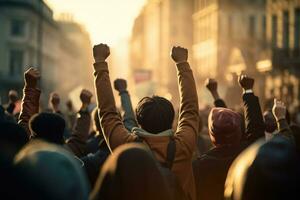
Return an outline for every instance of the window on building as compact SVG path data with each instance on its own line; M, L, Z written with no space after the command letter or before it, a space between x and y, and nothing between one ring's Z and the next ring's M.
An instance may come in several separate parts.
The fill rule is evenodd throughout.
M10 51L9 64L9 71L11 76L21 76L23 72L24 56L24 52L21 50L12 50Z
M273 48L277 47L277 17L278 16L274 15L272 17L272 47L275 47Z
M233 30L233 18L230 14L228 17L228 34L229 38L233 38L234 31Z
M300 10L298 7L295 11L295 38L294 43L295 41L294 47L298 49L300 48Z
M249 15L249 35L252 39L253 38L255 37L256 29L256 20L255 16L251 15L250 17Z
M12 36L21 37L25 36L25 21L23 20L15 19L11 21L11 34Z
M283 16L283 48L288 49L289 47L289 15L288 11L284 11Z
M262 20L262 38L265 42L266 38L266 30L267 26L266 21L266 17L267 16L263 15Z

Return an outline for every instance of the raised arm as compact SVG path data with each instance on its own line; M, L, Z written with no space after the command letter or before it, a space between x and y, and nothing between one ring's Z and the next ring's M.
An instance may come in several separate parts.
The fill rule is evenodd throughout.
M220 107L227 108L227 107L223 99L220 98L218 91L218 84L216 80L214 79L210 79L210 78L206 80L206 87L211 94L214 100L214 103L215 107Z
M129 133L125 127L116 110L115 101L112 90L107 62L105 61L110 54L110 51L108 46L104 44L100 44L93 47L93 53L95 61L94 66L94 70L95 86L97 98L97 104L99 111L99 115L100 121L105 138L107 143L111 150L112 150L121 145L125 143L135 141L136 137Z
M53 91L50 95L49 102L49 104L51 108L53 113L56 113L62 115L62 113L59 108L60 106L60 97L58 93L54 92Z
M276 120L277 124L277 126L279 133L278 135L284 136L289 139L293 141L294 141L293 133L292 132L287 122L286 117L286 107L284 103L278 100L274 99L274 104L272 110L272 112Z
M40 95L41 91L37 88L37 83L40 78L40 74L38 70L33 68L29 68L24 74L24 79L25 83L23 91L23 97L21 106L21 110L18 123L25 129L28 135L29 138L31 134L29 128L29 124L28 124L31 117L35 114L39 112L39 105Z
M88 138L89 134L90 127L91 121L91 116L88 110L88 106L90 105L92 94L90 91L84 89L84 90L81 91L80 97L82 104L81 108L78 113L73 130L72 134L69 139L68 139L66 144L68 147L76 156L80 157L84 156L87 152L86 151L86 142Z
M244 92L243 92L244 114L245 114L246 134L248 143L250 144L254 142L258 139L262 137L264 137L265 127L265 126L261 109L258 97L254 95L253 90L254 83L254 79L251 78L244 75L240 75L238 81Z
M179 88L180 96L180 103L179 118L178 125L175 137L180 144L181 150L182 149L184 154L191 157L195 149L196 145L196 139L198 130L199 122L199 113L198 100L195 82L192 71L187 61L188 57L188 50L180 47L173 47L171 56L175 62L177 67L178 79Z
M134 127L138 127L137 121L136 121L134 113L132 106L131 99L127 89L127 84L126 80L122 79L116 79L114 82L114 89L118 91L121 98L121 105L124 112L123 118L123 122L128 131L130 131L131 132Z

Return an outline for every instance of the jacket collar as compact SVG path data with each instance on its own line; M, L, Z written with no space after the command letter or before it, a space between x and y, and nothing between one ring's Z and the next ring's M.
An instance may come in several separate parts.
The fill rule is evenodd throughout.
M132 132L138 136L143 137L159 137L168 136L170 137L174 135L174 133L172 129L165 130L165 131L155 134L150 133L138 127L136 127L132 129Z

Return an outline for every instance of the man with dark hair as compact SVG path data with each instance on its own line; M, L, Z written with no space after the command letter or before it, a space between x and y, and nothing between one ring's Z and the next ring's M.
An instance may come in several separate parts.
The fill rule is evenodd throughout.
M29 138L36 138L43 139L47 141L59 144L63 144L65 143L65 147L79 157L86 155L86 141L88 137L89 130L91 117L88 111L88 106L90 103L92 95L88 90L82 90L80 97L82 102L82 106L79 112L79 116L76 121L73 132L69 139L65 142L63 137L65 126L65 122L63 118L59 114L53 113L39 113L39 105L40 95L41 91L37 87L40 76L39 71L33 68L29 68L24 74L25 84L23 92L23 96L20 116L19 119L19 124L24 127L27 132ZM31 119L32 115L34 117Z
M142 129L153 134L156 134L161 132L165 130L171 129L174 118L175 112L173 106L170 101L162 97L156 96L152 96L154 97L145 97L139 102L137 107L136 110L136 117L138 122ZM152 119L157 119L155 120Z
M31 138L40 138L45 140L51 142L58 144L64 144L64 140L63 135L65 128L65 121L62 117L57 114L49 113L40 113L33 116L32 116L29 122L29 126L31 134Z
M174 114L174 110L172 104L168 101L160 97L144 98L139 104L137 111L137 117L140 127L133 130L131 134L125 127L118 113L116 108L109 76L109 72L107 62L105 61L110 54L109 47L103 44L94 46L93 50L95 62L94 67L95 84L97 96L97 100L101 125L107 142L111 150L113 150L124 143L133 142L141 138L143 142L148 145L158 161L165 164L170 164L170 169L176 176L186 196L190 199L196 200L195 189L192 165L192 157L196 147L196 140L199 123L199 113L197 93L192 71L187 61L188 57L188 50L181 47L173 47L171 57L176 62L180 92L180 110L178 127L175 133L171 130ZM167 148L171 140L175 141L176 151L173 161L169 163L167 157Z

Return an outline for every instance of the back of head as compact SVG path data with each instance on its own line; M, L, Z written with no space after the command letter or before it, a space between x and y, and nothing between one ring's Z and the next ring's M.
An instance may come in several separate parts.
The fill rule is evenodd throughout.
M75 199L82 200L88 199L88 183L78 160L76 160L74 156L65 151L62 147L37 140L37 141L32 142L16 155L15 162L15 169L18 173L20 187L22 187L23 194L15 194L23 199L46 199L55 199L59 200L68 199Z
M63 144L64 140L63 136L65 128L65 121L60 115L52 113L41 113L34 115L30 120L29 125L31 133L33 138L37 138L45 140L49 142L55 143L58 144Z
M212 142L215 146L230 145L235 145L240 143L242 135L241 121L242 121L240 114L229 109L225 108L213 108L210 113L208 119L208 125L210 137L212 141Z
M300 172L300 164L294 145L287 139L281 136L277 136L266 143L262 140L254 144L244 151L234 162L229 171L225 186L225 198L228 199L244 200L261 199L297 199L300 197L298 189L299 188Z
M138 200L142 199L146 200L161 199L170 199L170 194L164 178L161 173L156 162L149 152L145 148L140 145L134 144L129 144L118 147L105 163L103 167L91 196L92 200L106 199L133 200Z
M172 128L172 124L174 119L175 113L172 103L166 99L162 97L156 96L152 96L154 97L144 97L138 104L136 110L136 117L138 122L142 129L143 129L150 133L155 134L159 133L161 132Z

